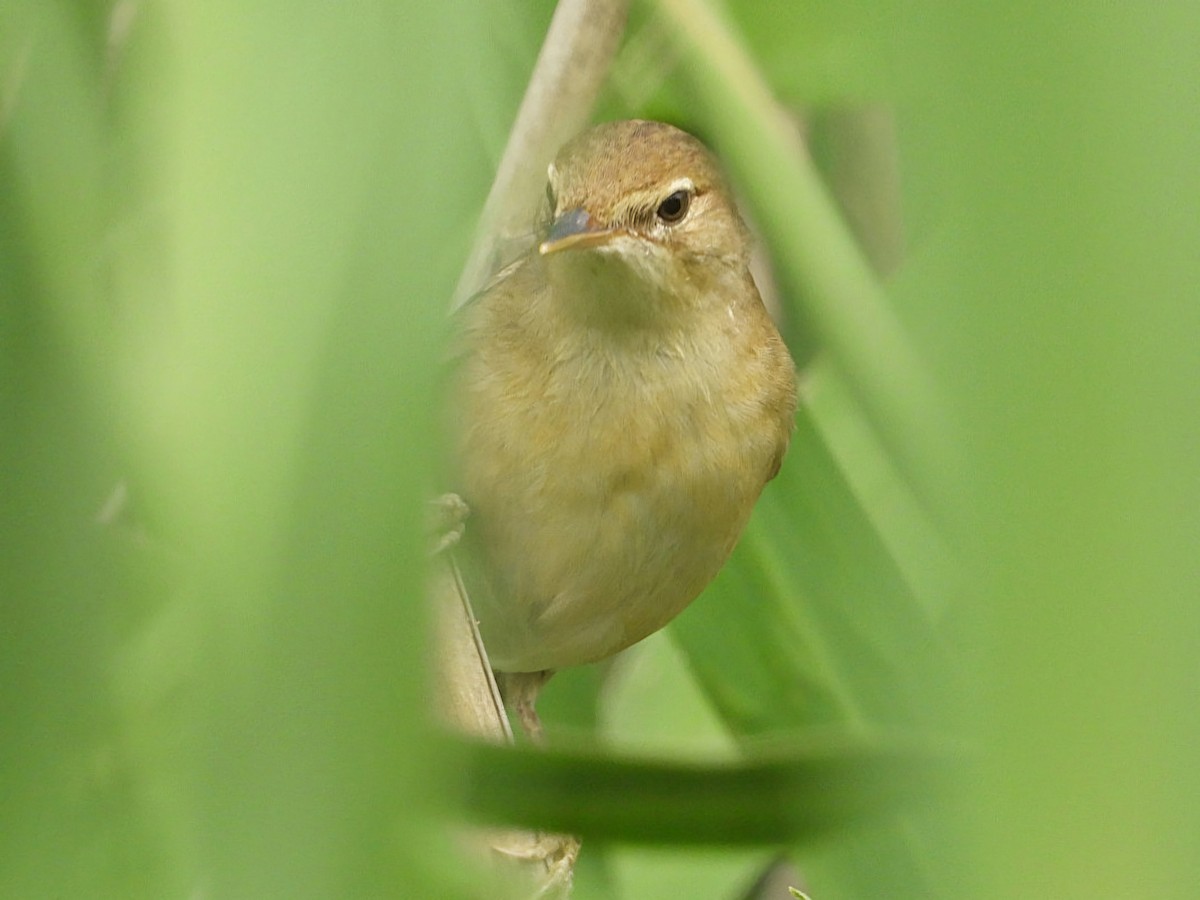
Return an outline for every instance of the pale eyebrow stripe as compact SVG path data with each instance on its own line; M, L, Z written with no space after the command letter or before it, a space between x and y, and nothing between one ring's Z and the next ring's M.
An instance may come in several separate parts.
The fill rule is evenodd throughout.
M692 193L696 192L694 182L689 178L685 176L677 179L669 184L665 193L667 196L678 191L683 190Z

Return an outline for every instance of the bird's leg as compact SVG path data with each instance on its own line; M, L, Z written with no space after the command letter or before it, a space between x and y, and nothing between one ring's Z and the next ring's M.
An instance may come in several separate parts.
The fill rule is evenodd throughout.
M496 673L503 699L515 715L523 731L533 744L544 745L544 735L543 728L534 706L542 688L553 674L553 669L544 671L521 673Z
M527 845L505 847L500 851L510 857L544 862L547 877L536 897L569 897L574 867L580 848L580 840L572 835L539 833L533 842ZM514 714L521 728L531 743L541 746L545 743L543 727L535 707L538 693L553 674L553 670L526 673L497 673L497 678L504 701Z

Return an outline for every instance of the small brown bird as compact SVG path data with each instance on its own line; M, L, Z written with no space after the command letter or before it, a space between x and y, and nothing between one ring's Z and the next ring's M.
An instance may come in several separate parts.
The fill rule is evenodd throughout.
M697 139L667 124L623 120L597 126L565 145L549 169L550 221L540 243L502 273L461 312L465 355L459 396L461 493L471 510L468 540L477 547L488 582L471 586L485 647L526 730L539 733L532 701L552 670L608 658L664 626L698 595L726 562L764 485L777 473L787 448L796 405L794 366L749 274L749 236L715 162Z

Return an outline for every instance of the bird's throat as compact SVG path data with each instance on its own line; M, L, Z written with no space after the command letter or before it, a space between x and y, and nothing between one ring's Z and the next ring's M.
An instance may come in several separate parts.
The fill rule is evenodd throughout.
M618 332L632 330L651 330L680 325L679 315L687 301L679 290L680 280L674 277L672 262L665 254L636 248L631 253L606 246L605 248L565 252L550 260L547 274L557 312L583 325Z

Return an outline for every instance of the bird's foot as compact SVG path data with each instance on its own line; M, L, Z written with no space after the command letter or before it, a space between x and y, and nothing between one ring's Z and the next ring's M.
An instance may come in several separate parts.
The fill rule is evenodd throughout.
M470 514L470 509L466 502L456 493L445 493L430 502L429 531L434 541L431 554L436 556L455 546L461 538L465 529L465 523Z
M498 682L504 701L512 711L525 734L533 744L544 745L545 741L543 727L535 707L536 700L542 688L553 674L553 669L534 672L496 672Z
M538 878L538 887L534 897L549 900L564 900L571 895L574 868L581 846L578 838L568 835L538 833L534 834L513 834L503 843L493 845L495 850L505 857L533 864L540 863L544 866L544 875Z

